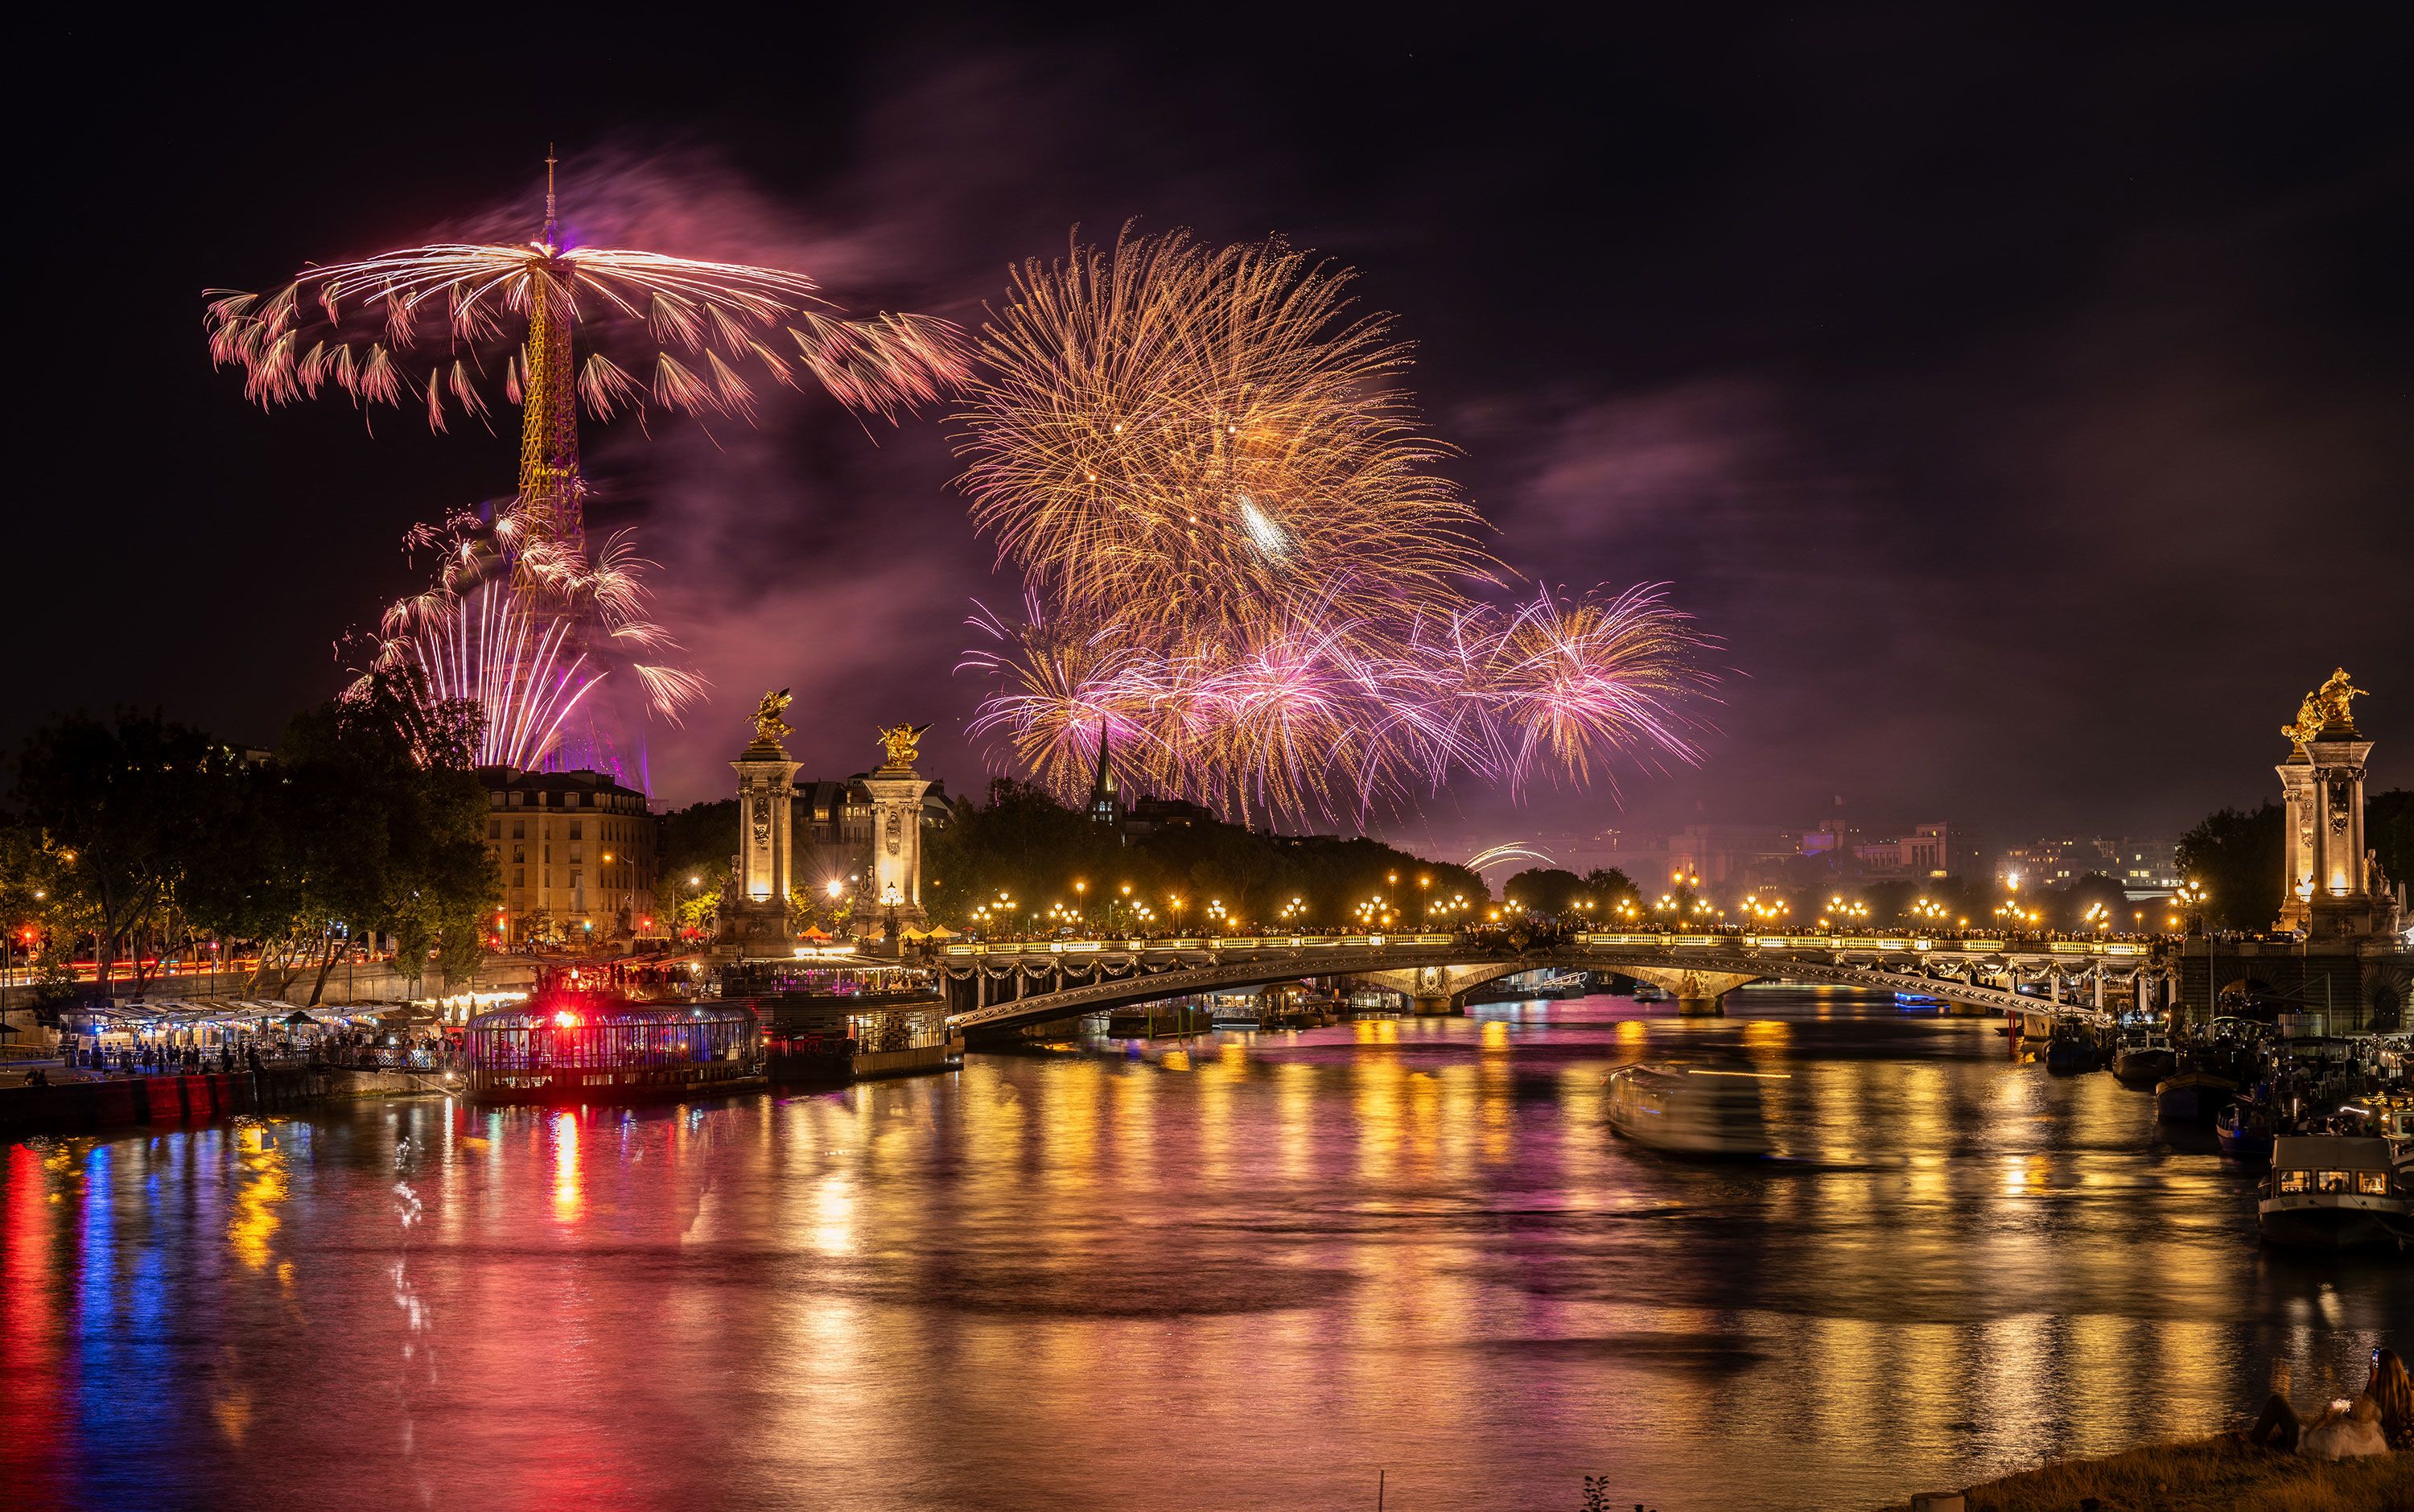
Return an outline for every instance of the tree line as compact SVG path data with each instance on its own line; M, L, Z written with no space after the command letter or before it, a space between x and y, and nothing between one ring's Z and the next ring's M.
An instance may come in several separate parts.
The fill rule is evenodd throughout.
M413 684L380 677L356 694L296 715L275 751L246 751L156 713L67 714L32 732L15 756L9 811L0 814L0 912L18 957L40 963L54 996L73 993L71 962L90 958L103 981L123 971L139 990L170 958L257 956L246 996L289 995L307 976L314 1005L349 948L391 936L400 974L419 981L432 970L446 986L466 981L484 955L487 925L500 899L499 876L483 842L488 801L472 767L480 717L472 704L423 701Z

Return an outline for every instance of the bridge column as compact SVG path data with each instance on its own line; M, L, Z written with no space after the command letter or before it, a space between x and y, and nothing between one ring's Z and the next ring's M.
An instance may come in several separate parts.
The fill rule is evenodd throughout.
M1483 982L1527 967L1512 960L1509 962L1405 968L1356 973L1355 980L1404 995L1419 1016L1463 1015L1465 992Z
M2099 966L2094 973L2093 981L2093 1006L2099 1010L2105 1007L2104 976L2103 968Z
M1723 1016L1723 996L1751 981L1758 980L1754 975L1693 969L1621 966L1616 970L1661 987L1677 999L1679 1016Z

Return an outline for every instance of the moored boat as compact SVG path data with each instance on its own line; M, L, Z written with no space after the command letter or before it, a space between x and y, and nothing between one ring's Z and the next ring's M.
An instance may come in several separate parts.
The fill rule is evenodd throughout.
M2273 1135L2266 1115L2258 1105L2234 1101L2221 1111L2214 1121L2221 1154L2228 1158L2251 1161L2269 1160L2272 1152Z
M2414 1242L2414 1189L2406 1171L2395 1168L2390 1141L2375 1135L2317 1134L2280 1137L2274 1142L2271 1170L2262 1182L2258 1208L2258 1228L2267 1243L2331 1248Z
M2125 1085L2150 1087L2175 1073L2178 1069L2177 1053L2168 1036L2157 1033L2146 1033L2124 1040L2115 1052L2112 1066L2114 1077Z
M2198 1067L2180 1070L2153 1085L2157 1119L2178 1122L2199 1122L2211 1120L2237 1093L2237 1083Z
M1677 1154L1747 1158L1766 1156L1771 1151L1763 1102L1763 1085L1770 1073L1699 1067L1634 1065L1621 1068L1607 1077L1609 1124L1617 1133L1651 1148Z
M2051 1038L2047 1047L2045 1061L2048 1070L2052 1073L2070 1074L2093 1071L2101 1066L2101 1052L2093 1039L2072 1030L2066 1030Z

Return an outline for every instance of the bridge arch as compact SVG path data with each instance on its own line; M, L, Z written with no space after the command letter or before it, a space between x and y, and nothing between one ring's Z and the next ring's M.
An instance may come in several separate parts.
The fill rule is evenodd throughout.
M1091 960L1089 979L1078 984L952 1011L949 1022L961 1032L995 1031L1196 992L1259 986L1311 977L1390 978L1438 969L1454 983L1453 996L1485 981L1522 971L1551 968L1612 971L1647 981L1676 971L1706 982L1725 981L1719 994L1756 980L1864 987L1925 996L1989 1012L2078 1010L2079 1005L2057 1005L1975 979L2019 977L2023 967L2004 958L1931 960L1908 951L1840 951L1826 959L1761 951L1741 941L1709 937L1701 949L1578 943L1516 954L1469 945L1406 950L1369 944L1226 956L1211 950L1177 954L1153 964L1131 958L1118 974L1106 960ZM947 971L958 981L976 978L984 968L976 965ZM2048 963L2043 968L2062 972L2083 966ZM1064 964L1050 961L1043 969L1062 976ZM2100 963L2092 969L2100 984L2108 969Z

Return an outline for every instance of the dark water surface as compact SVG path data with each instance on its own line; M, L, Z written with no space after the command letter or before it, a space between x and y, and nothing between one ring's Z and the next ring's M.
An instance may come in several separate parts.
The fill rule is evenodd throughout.
M810 1096L753 1096L680 1109L489 1112L429 1099L151 1135L0 1145L0 1482L8 1506L1372 1507L1381 1469L1388 1509L1579 1506L1586 1474L1609 1475L1614 1504L1676 1508L1874 1505L2069 1453L2217 1429L2255 1406L2283 1368L2302 1406L2358 1387L2373 1342L2414 1343L2414 1270L2390 1262L2285 1258L2256 1246L2250 1183L2198 1137L2163 1142L2144 1094L2012 1064L1992 1022L1909 1016L1875 999L1751 990L1724 1021L1681 1022L1618 998L1483 1008L1473 1019L1387 1022L1055 1058L974 1056L961 1073ZM1791 1075L1766 1084L1787 1160L1756 1169L1684 1164L1638 1151L1605 1131L1601 1078L1618 1060L1717 1048Z

